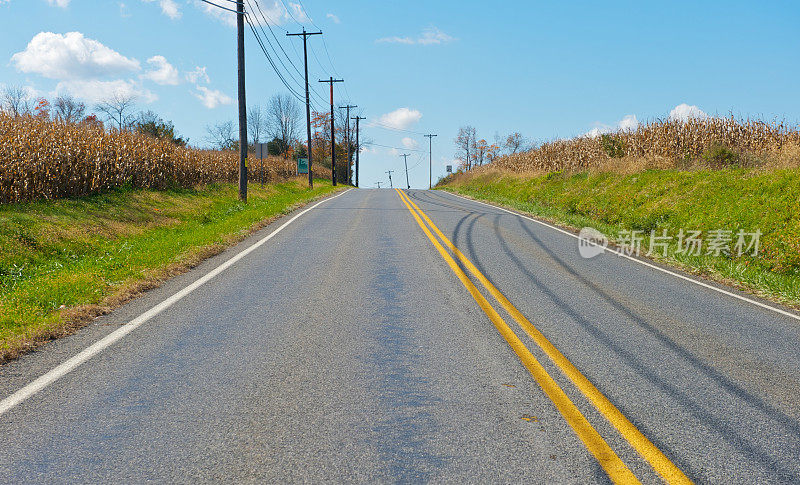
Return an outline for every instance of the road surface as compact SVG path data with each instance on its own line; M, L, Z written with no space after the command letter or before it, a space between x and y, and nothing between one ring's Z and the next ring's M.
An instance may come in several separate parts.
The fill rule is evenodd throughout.
M470 482L587 483L630 482L800 483L800 318L712 283L704 287L672 273L609 253L583 260L573 235L500 209L438 191L352 190L272 224L239 245L93 323L85 329L0 368L0 478L5 483L78 482Z

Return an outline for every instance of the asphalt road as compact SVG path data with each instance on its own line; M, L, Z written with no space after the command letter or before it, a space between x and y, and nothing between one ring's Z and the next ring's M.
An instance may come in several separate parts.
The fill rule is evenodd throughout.
M4 483L79 482L470 482L597 483L635 479L648 483L688 480L717 483L800 483L800 320L609 253L583 260L574 237L502 210L445 193L411 190L407 201L395 190L351 190L304 213L264 242L267 237L293 216L277 221L243 243L93 323L85 329L0 368L0 480ZM37 382L34 392L9 404L19 391L105 337L114 340L57 379ZM425 220L425 215L462 254L460 258ZM531 337L537 330L552 348Z

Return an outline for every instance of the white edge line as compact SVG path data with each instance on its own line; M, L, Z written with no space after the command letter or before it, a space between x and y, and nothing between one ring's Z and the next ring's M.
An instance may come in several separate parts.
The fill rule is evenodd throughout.
M641 260L610 248L592 243L603 249L604 252L609 252L661 272L732 297L791 318L800 321L800 315L771 306L741 295L736 294L706 283ZM579 236L556 226L550 224L497 205L491 204L478 200L465 197L451 192L443 191L443 192L465 200L475 202L490 207L501 210L552 229L577 239L582 240Z
M215 277L268 241L301 216L322 204L353 190L349 189L338 194L320 201L292 217L278 228L257 242L240 252L197 280L103 338L23 387L0 402L0 416L37 393L118 341L152 318L159 314Z

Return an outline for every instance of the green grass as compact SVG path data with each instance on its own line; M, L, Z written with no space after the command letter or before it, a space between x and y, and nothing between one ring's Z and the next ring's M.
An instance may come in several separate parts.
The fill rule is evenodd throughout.
M156 285L165 278L183 271L205 258L240 240L272 218L288 211L298 205L336 191L327 181L317 180L314 190L308 190L304 182L297 180L265 186L251 185L247 205L238 201L237 188L229 183L188 190L159 191L143 190L120 190L100 195L76 199L0 205L0 355L0 362L37 345L44 340L68 333L92 317L127 300L142 290Z
M697 256L676 252L677 243L670 244L666 257L657 254L651 257L698 274L741 287L759 295L796 307L800 305L800 169L763 171L744 169L690 171L670 170L651 170L627 175L608 172L563 174L555 173L533 177L492 173L459 175L446 180L439 188L514 208L574 229L592 225L614 241L621 230L642 230L645 236L644 248L648 248L651 231L667 230L669 235L677 235L679 230L703 230L703 240L708 241L707 231L716 229L762 231L760 252L757 256L715 255L702 254Z

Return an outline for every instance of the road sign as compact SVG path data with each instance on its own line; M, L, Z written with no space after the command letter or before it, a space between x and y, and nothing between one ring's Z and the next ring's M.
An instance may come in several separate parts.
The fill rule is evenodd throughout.
M308 158L298 158L297 166L297 170L299 174L308 174L309 170L308 165Z
M256 158L261 159L267 158L268 153L267 144L265 143L255 143Z
M446 168L447 173L452 173L453 170L451 169L453 168L452 165L447 165Z

